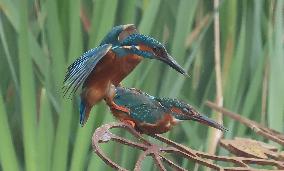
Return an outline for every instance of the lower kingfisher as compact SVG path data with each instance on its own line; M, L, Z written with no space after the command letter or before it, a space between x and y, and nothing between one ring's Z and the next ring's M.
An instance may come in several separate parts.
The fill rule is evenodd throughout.
M106 99L106 102L110 108L115 117L119 119L120 121L128 123L131 125L139 132L147 134L159 134L164 133L168 131L174 126L178 123L185 120L192 120L213 127L222 131L226 131L227 129L213 120L203 115L202 115L191 106L182 101L177 99L165 98L160 98L152 96L146 93L134 88L115 87L113 86L108 99Z
M123 25L114 27L105 37L99 46L86 52L73 63L69 66L65 76L63 88L64 90L64 95L70 93L70 95L76 92L79 87L83 87L80 96L81 100L80 107L80 124L83 126L88 119L91 108L100 101L107 95L111 85L118 86L123 79L138 65L143 58L154 59L160 60L170 66L183 75L187 75L185 71L168 53L163 45L153 38L142 34L139 34L134 25Z

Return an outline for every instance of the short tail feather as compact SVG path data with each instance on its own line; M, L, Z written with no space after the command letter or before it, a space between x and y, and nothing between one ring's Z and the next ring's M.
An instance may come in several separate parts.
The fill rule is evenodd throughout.
M83 127L87 121L89 117L90 111L91 108L89 107L83 99L81 99L79 111L80 113L80 125Z
M79 110L80 114L80 123L82 127L84 125L84 121L86 110L86 105L84 101L82 99L81 101Z

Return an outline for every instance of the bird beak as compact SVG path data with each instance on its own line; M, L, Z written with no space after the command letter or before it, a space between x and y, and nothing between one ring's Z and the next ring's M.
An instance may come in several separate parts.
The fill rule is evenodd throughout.
M170 66L177 71L185 76L189 77L190 76L186 73L185 69L184 69L177 63L173 57L171 57L167 52L167 56L165 57L159 57L157 58Z

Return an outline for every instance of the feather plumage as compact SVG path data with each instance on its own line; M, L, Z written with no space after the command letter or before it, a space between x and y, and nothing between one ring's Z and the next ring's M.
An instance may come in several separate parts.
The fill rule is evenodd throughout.
M153 133L163 133L167 131L173 127L178 122L184 120L192 120L197 121L201 123L215 128L224 131L228 130L227 129L213 120L203 115L198 112L192 107L184 102L177 99L165 98L157 98L141 91L136 89L132 89L121 87L117 87L115 90L115 94L112 100L117 105L125 108L130 111L124 114L119 113L119 109L117 110L112 109L115 116L119 117L123 116L124 119L133 121L136 125L136 128L144 133L152 134ZM115 114L117 112L120 114Z
M79 87L81 86L100 60L105 56L107 52L111 49L112 45L108 44L104 44L104 45L98 47L90 50L85 53L72 64L68 67L64 81L63 89L64 89L63 93L65 95L69 93L71 94L76 92Z

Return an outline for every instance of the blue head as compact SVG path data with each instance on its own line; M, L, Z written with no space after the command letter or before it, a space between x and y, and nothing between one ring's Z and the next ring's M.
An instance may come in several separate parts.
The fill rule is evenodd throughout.
M163 44L151 37L141 34L131 34L123 40L120 44L120 48L127 49L128 53L132 53L136 54L145 58L154 59L160 60L170 66L177 71L184 75L187 75L186 71L181 67L167 51Z
M121 25L113 27L111 31L109 31L105 37L103 39L100 44L100 45L107 44L112 44L113 46L118 45L119 45L120 41L124 40L125 38L131 34L136 33L138 32L134 24L127 24L125 25Z

